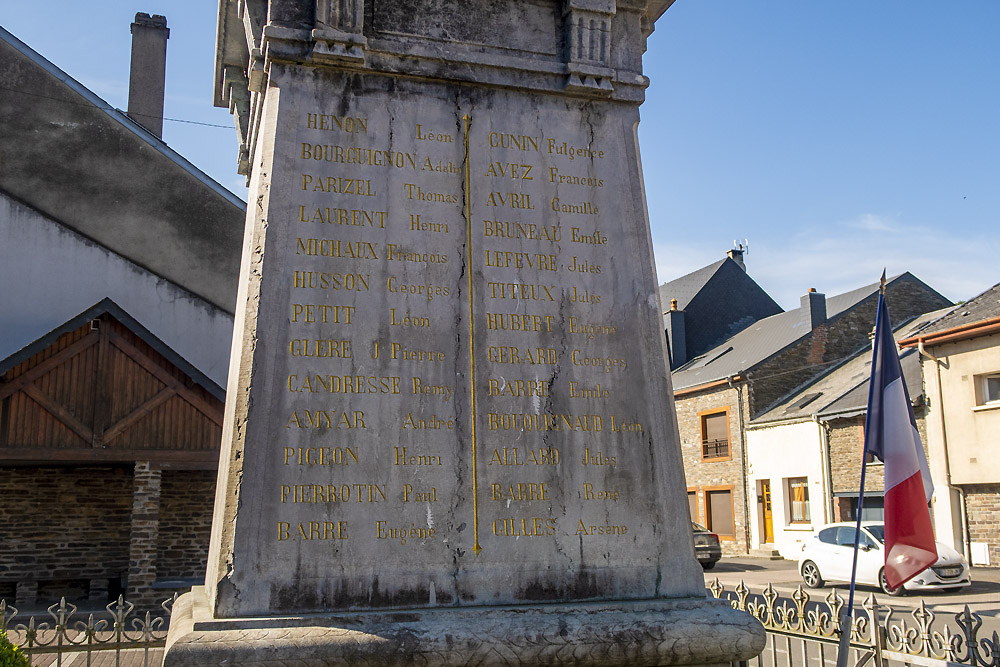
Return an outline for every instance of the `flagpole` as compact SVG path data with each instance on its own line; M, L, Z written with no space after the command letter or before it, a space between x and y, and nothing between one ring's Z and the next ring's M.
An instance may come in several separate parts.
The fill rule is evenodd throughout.
M860 485L857 508L856 525L854 540L852 566L848 602L846 606L841 612L839 623L841 633L838 652L837 667L846 667L850 648L850 640L852 627L853 607L856 584L856 577L867 465L868 444L868 435L870 431L871 409L866 411L865 439L865 445L862 452L862 461ZM880 327L884 325L881 315L886 283L885 270L881 278L877 309L876 324L874 341L879 341ZM873 345L872 370L876 368L879 345ZM874 383L870 381L868 405L871 406Z

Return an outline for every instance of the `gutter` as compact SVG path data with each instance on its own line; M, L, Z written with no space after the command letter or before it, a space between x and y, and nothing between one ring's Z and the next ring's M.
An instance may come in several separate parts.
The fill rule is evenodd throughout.
M683 396L694 393L726 385L733 387L732 382L737 382L743 379L739 374L714 381L681 389L674 392L675 397Z
M971 323L923 336L915 336L898 341L899 347L907 347L920 346L925 344L936 345L981 336L1000 333L1000 316Z
M750 496L748 486L747 457L745 431L743 416L743 402L740 384L733 384L741 379L738 373L725 381L729 387L736 390L740 439L741 457L741 471L744 497L743 501L744 525L744 534L746 549L746 553L750 553L751 543L749 500Z

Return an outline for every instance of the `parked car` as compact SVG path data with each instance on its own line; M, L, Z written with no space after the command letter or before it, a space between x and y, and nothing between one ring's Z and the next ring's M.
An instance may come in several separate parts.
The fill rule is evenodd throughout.
M704 570L711 570L721 558L721 545L717 534L713 533L707 528L692 521L692 527L696 557Z
M938 561L896 590L887 586L884 576L884 523L867 521L863 522L859 543L856 582L880 587L888 595L902 595L905 591L928 590L936 589L951 593L972 584L968 565L962 555L947 545L937 542ZM827 525L820 528L803 544L798 569L807 587L814 588L822 587L826 581L850 582L856 526L854 522Z

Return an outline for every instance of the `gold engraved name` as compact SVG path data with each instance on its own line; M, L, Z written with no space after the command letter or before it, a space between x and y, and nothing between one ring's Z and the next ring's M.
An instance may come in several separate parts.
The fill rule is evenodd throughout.
M436 223L428 221L421 221L419 214L410 214L410 222L411 220L410 229L413 231L447 233L449 228L447 223Z
M327 521L310 521L297 523L294 528L290 522L278 522L278 540L281 541L298 539L303 541L318 540L348 539L348 521L333 522Z
M324 358L353 358L352 353L351 342L348 338L343 340L325 339L316 340L306 339L292 339L289 343L289 354L294 357L298 356Z
M533 223L528 223L492 220L483 220L485 237L490 237L520 240L527 240L544 241L556 243L561 241L561 227L557 225L540 225Z
M602 524L604 525L585 525L582 519L580 519L575 534L587 536L600 535L624 535L628 533L628 527L624 525Z
M555 447L534 449L527 449L523 451L515 447L503 447L494 449L488 465L520 466L527 465L558 465L561 460L560 450Z
M297 237L296 254L300 255L371 260L377 260L378 256L375 245L369 242L361 241L344 241L337 239L325 239L311 238L305 239Z
M578 227L571 227L571 233L570 242L594 245L605 245L608 241L608 237L600 233L600 231L595 229L594 231L588 234L582 232Z
M401 282L399 278L394 276L389 276L386 282L386 288L389 293L396 293L426 296L427 301L431 301L436 296L446 297L450 295L450 290L448 286L443 286L431 284L413 284Z
M609 457L599 450L595 450L592 452L589 448L585 448L584 454L582 458L582 465L605 466L609 466L614 467L617 463L617 457Z
M610 391L602 387L599 383L594 386L587 386L575 381L569 381L570 398L584 398L589 399L606 398L610 396Z
M578 349L574 349L571 353L571 362L575 366L594 368L603 368L605 373L610 373L614 370L624 370L628 367L626 360L622 358L606 357L594 356L589 358L585 353Z
M387 526L387 522L382 520L376 520L376 535L377 539L388 539L399 540L401 545L406 545L408 539L421 540L431 538L436 535L436 529L433 527L418 527L412 522L410 528L402 527L391 527Z
M489 430L518 431L570 431L599 432L603 430L603 419L600 415L592 414L575 415L571 414L503 413L487 413L487 422Z
M584 289L578 292L577 287L572 287L569 299L571 302L588 303L600 303L601 296Z
M422 490L424 491L414 490L413 486L409 484L404 484L403 495L403 502L438 502L436 491L436 487L431 487L430 490Z
M353 484L303 484L281 485L280 492L280 503L306 504L315 503L344 503L354 501L358 503L378 503L386 500L386 484L379 485L372 483L357 483Z
M526 268L539 270L558 271L557 254L530 253L493 250L486 250L486 266L504 268Z
M513 149L525 151L531 150L535 151L539 151L538 143L536 138L528 135L496 132L490 132L488 137L490 148L496 148Z
M362 209L350 209L331 207L320 207L310 209L311 213L308 218L305 205L299 205L299 221L304 222L333 224L384 228L387 212Z
M430 328L429 318L412 316L407 312L401 312L397 318L396 308L390 308L390 326L401 326L423 328Z
M547 153L566 156L572 161L579 157L603 159L605 156L605 150L595 150L588 147L577 147L570 145L565 141L561 142L555 139L546 139Z
M558 321L555 315L540 315L509 313L494 313L487 312L487 330L530 332L553 332L553 322Z
M440 454L408 454L406 447L394 447L394 465L432 466L442 466L442 458Z
M331 145L302 143L300 159L347 164L354 164L368 166L385 166L400 169L408 168L415 170L418 154L358 147L347 147L339 145Z
M594 500L618 502L620 498L620 492L616 489L596 489L594 484L588 482L583 484L583 489L577 493L583 501L590 501Z
M549 500L549 491L547 483L542 482L540 483L518 483L507 485L496 483L491 484L491 490L492 500L499 502L527 502L539 500Z
M531 203L530 194L526 193L509 192L505 193L493 191L488 194L485 204L488 206L501 207L508 207L512 209L519 209L532 210L536 207Z
M614 325L598 322L588 323L584 323L575 317L569 317L569 328L571 334L581 334L592 340L599 336L609 336L614 334L617 330Z
M613 432L638 433L643 432L643 427L641 423L637 421L622 421L611 416L610 430Z
M287 386L289 392L318 392L336 394L364 394L369 393L400 394L400 377L392 376L312 375L300 376L293 374L288 376Z
M488 381L488 392L490 396L507 397L548 397L549 382L542 380L508 380L504 378L490 378Z
M412 262L416 262L428 264L444 264L448 263L448 255L444 254L427 252L416 252L408 250L401 246L391 243L386 244L387 254L387 259L391 261Z
M433 414L429 419L422 418L414 419L412 413L408 413L404 420L401 428L404 430L408 429L421 430L437 430L441 429L454 430L455 424L454 418L442 419Z
M555 365L559 359L555 348L521 348L509 346L488 346L488 361L493 363L504 364L531 365Z
M324 289L362 292L370 290L370 274L346 273L336 273L294 270L293 275L293 287L307 289Z
M422 167L421 166L421 171L428 171L441 173L458 174L460 170L458 165L449 160L447 162L441 159L437 160L437 162L433 162L430 157L426 157Z
M415 350L406 348L401 344L393 342L390 346L390 351L391 359L420 362L442 362L446 360L446 353L432 350ZM381 347L378 341L374 341L373 350L371 355L372 359L378 359Z
M454 140L452 136L447 134L430 130L426 130L421 124L416 124L416 137L418 140L431 141L445 143L453 143Z
M449 385L444 385L426 384L420 377L412 377L412 393L415 395L425 395L440 396L444 402L450 401L454 394L454 387Z
M486 172L485 176L504 177L508 177L517 180L534 180L534 177L530 175L533 165L527 164L496 162L491 162Z
M549 168L550 183L555 183L563 185L570 185L592 187L604 187L604 179L595 177L560 174L558 168L554 167Z
M573 256L567 270L571 272L601 274L601 266L586 260L578 260L576 256Z
M363 117L341 116L329 114L306 113L306 127L309 129L314 129L334 131L341 131L351 133L363 133L367 134L367 118Z
M497 518L492 523L493 534L499 537L542 537L554 535L556 527L555 518L514 518Z
M292 322L317 323L351 324L352 314L357 308L353 306L318 304L304 304L292 303Z
M343 412L331 412L324 410L311 410L305 409L301 411L294 411L286 423L286 428L291 428L294 424L294 428L339 429L366 429L363 411Z
M326 466L340 465L345 466L359 463L357 447L325 447L284 447L284 465L315 466L313 465Z
M456 194L447 193L428 191L424 191L419 185L405 182L404 187L408 199L416 199L422 201L434 203L447 203L452 204L460 202Z
M302 175L302 191L323 192L333 194L364 196L376 196L377 194L372 187L370 179L351 178L343 177Z
M552 210L562 213L566 213L588 215L597 215L600 209L591 202L585 200L581 200L575 203L570 203L562 202L559 197L552 197L550 204Z
M556 301L555 300L552 292L558 288L554 285L528 284L517 283L486 282L490 291L490 298L528 300Z

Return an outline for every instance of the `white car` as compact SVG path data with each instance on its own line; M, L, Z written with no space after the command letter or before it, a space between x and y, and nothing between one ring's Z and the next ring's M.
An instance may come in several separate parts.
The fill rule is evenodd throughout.
M947 545L937 542L936 546L939 558L934 564L897 589L889 589L884 578L884 523L867 521L863 522L858 554L856 583L878 586L888 595L900 595L907 591L940 589L950 593L972 584L968 565L962 555ZM850 582L856 523L850 522L833 524L821 527L803 545L798 565L799 572L807 586L811 588L822 587L826 581Z

